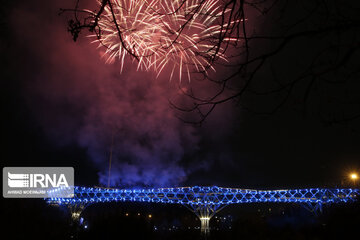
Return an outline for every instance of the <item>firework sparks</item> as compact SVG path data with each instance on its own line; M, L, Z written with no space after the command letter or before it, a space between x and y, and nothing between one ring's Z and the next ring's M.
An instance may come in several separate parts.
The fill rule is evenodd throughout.
M157 53L158 44L155 38L157 34L163 30L157 23L158 21L156 17L148 12L153 8L157 1L135 0L116 0L112 2L113 16L110 6L106 4L104 11L105 13L99 21L99 27L101 31L98 38L93 42L99 42L99 47L105 47L107 52L103 55L107 57L107 62L113 62L116 58L120 59L121 65L121 71L123 68L125 57L129 52L134 56L138 56L138 68L148 70L151 64L159 53ZM121 43L119 37L119 31L123 38ZM91 37L98 37L95 35L91 35ZM98 4L102 4L100 0Z
M212 62L216 57L226 61L226 57L223 50L219 37L224 29L219 19L223 13L217 0L176 0L172 1L162 0L115 0L111 2L113 11L108 5L104 8L105 13L99 21L99 26L101 30L100 34L95 42L100 42L99 46L105 46L106 50L107 62L113 62L117 57L120 61L122 71L126 55L130 54L134 56L138 59L138 69L149 70L154 70L158 77L164 69L170 69L170 79L172 79L177 71L180 81L185 73L190 81L191 72L200 72L207 73L208 69L216 70L212 67ZM222 41L237 41L237 38L226 38Z

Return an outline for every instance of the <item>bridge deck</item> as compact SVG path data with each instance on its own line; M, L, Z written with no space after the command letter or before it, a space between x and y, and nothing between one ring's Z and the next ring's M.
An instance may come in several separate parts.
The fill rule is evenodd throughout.
M46 200L50 203L55 204L72 204L87 203L108 202L121 201L144 202L164 203L194 205L222 205L248 203L267 202L312 203L336 203L352 201L360 197L360 193L359 189L353 189L349 188L339 189L317 188L299 189L271 190L260 190L244 189L215 187L199 187L194 187L163 188L135 189L118 189L98 188L74 187L74 194L69 194L69 198L61 198L57 197L58 193L70 192L68 188L60 188L52 190Z

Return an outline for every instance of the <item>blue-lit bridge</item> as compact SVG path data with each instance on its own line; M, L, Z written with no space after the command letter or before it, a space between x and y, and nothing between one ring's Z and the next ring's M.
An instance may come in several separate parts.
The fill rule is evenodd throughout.
M126 201L137 202L148 202L170 204L180 204L188 208L198 216L201 222L201 231L205 234L209 233L209 221L216 213L226 206L232 204L259 203L297 203L306 205L313 211L322 210L323 204L327 205L354 201L360 197L360 190L348 188L344 189L311 188L305 189L264 190L241 189L237 188L207 187L202 187L197 186L193 187L159 188L137 189L116 189L102 188L74 187L74 193L71 188L58 188L50 191L49 198L46 199L49 204L60 205L66 205L71 211L73 220L79 219L81 213L88 204L107 202L122 202ZM67 198L59 198L59 193L64 194L68 193Z

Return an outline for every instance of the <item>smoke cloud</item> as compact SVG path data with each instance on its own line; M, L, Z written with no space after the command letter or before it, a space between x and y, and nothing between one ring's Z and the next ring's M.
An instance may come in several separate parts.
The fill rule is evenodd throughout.
M48 1L39 3L25 3L10 15L17 54L22 55L18 62L21 69L20 75L26 79L24 86L27 103L34 116L52 141L60 145L76 144L86 149L89 157L99 170L99 182L107 186L110 153L112 152L111 185L132 186L140 185L167 186L179 184L185 180L188 173L182 164L184 153L191 153L197 149L199 138L195 128L185 124L175 117L168 100L176 90L173 83L166 79L156 78L154 73L136 71L136 64L132 64L129 58L122 73L118 64L106 65L105 60L100 57L101 51L85 37L80 38L75 44L66 32L66 21L57 15L58 9L67 5L64 1Z
M112 157L111 183L117 185L135 185L139 184L163 186L177 184L186 179L186 172L180 164L185 152L195 148L197 144L197 139L195 131L192 127L184 125L177 119L168 104L168 82L161 80L147 79L142 72L132 74L119 80L115 78L99 83L100 93L95 101L88 108L84 118L84 124L79 132L78 140L80 145L87 148L92 159L103 169L100 174L100 182L105 185L108 178L107 169L111 151Z

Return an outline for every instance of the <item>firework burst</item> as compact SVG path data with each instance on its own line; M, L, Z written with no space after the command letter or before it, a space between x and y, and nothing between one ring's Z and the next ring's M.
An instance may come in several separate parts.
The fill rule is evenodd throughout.
M104 56L107 57L107 62L113 62L116 58L120 59L122 71L126 54L130 54L137 57L138 63L138 68L148 70L152 62L156 60L158 46L156 36L163 30L158 23L158 19L153 15L148 12L153 9L153 8L157 1L135 0L114 0L116 1L111 1L113 12L108 4L104 7L104 12L98 24L101 31L96 35L90 35L90 37L98 37L94 42L98 42L100 47L105 47L106 49ZM122 38L120 41L119 32ZM100 0L98 4L102 4Z
M222 43L226 41L238 40L229 38L220 40L219 36L222 34L223 28L219 20L220 16L224 13L220 7L218 0L175 0L171 1L163 0L115 0L111 2L111 9L109 5L104 8L105 13L99 20L100 33L95 41L100 43L99 46L105 46L106 50L107 62L113 62L116 58L120 59L122 71L126 55L131 55L138 60L138 69L153 70L159 75L164 69L168 69L171 79L177 74L180 81L184 73L190 81L191 72L201 72L206 73L210 69L215 70L211 64L216 57L226 61L226 57L223 52Z

